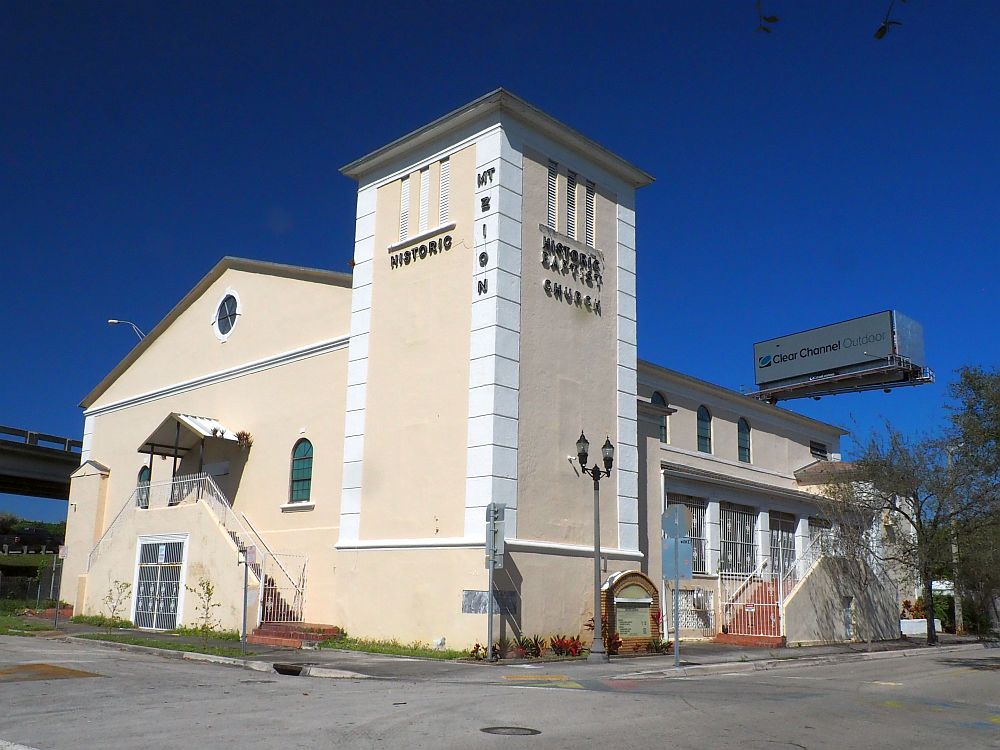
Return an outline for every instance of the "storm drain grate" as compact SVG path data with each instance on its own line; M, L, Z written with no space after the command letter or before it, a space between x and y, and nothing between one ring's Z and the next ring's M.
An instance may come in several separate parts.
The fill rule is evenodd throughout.
M480 730L480 732L498 735L514 735L518 736L527 735L538 735L542 733L538 730L524 727L504 726L498 726L496 727L487 727Z
M307 667L313 665L309 663L275 663L273 666L274 671L280 674L290 676L300 676L303 670Z

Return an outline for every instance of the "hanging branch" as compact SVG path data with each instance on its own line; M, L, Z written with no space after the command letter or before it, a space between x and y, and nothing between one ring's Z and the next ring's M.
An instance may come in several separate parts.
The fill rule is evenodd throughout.
M769 26L779 22L779 17L772 15L765 15L762 6L762 0L756 0L756 6L758 14L758 22L759 24L756 30L758 33L761 32L771 33L773 29Z
M875 40L880 40L884 38L888 32L891 26L901 26L903 22L892 19L891 16L894 6L895 0L890 0L885 16L883 21L874 34ZM904 4L907 0L901 0Z

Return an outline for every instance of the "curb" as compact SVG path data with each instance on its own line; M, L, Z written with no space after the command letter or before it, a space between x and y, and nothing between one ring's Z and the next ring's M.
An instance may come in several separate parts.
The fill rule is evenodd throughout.
M191 652L178 651L130 644L119 643L112 641L104 641L99 639L79 638L72 636L65 636L61 639L67 642L92 644L127 652L142 653L154 655L170 659L177 659L239 667L256 671L273 672L273 666L270 662L221 656Z
M889 651L840 654L812 657L793 657L785 659L773 659L739 662L727 662L683 667L664 670L654 670L618 675L611 678L625 680L655 679L710 675L724 673L737 673L772 670L806 666L832 665L857 661L864 661L958 652L987 647L982 643L974 643L932 648L924 647Z
M155 655L163 658L178 659L237 667L262 672L278 673L273 663L266 661L244 659L192 652L177 651L137 645L70 636L65 636L61 639L68 642L84 642L122 651ZM314 665L306 665L299 671L299 676L332 679L373 679L371 676L351 671Z

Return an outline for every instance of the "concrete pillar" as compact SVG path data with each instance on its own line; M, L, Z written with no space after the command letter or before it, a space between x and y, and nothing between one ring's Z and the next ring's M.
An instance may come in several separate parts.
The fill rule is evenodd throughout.
M759 509L757 517L757 565L759 566L770 557L770 542L769 511L766 509Z
M718 500L709 499L706 508L706 574L717 574L719 569L719 563L721 547L720 505Z

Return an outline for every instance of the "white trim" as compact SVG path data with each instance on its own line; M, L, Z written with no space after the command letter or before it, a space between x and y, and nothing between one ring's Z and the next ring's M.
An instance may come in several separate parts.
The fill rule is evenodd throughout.
M279 506L281 513L309 511L315 508L315 502L298 502L292 503L290 502Z
M215 335L218 340L223 343L231 336L238 322L239 318L243 313L243 308L240 296L233 288L227 287L216 303L210 324ZM218 323L218 316L222 303L228 296L232 296L236 302L236 319L227 333L223 334L220 329Z
M346 347L350 339L346 336L321 342L220 371L151 391L98 407L94 407L84 412L85 418L100 415L186 392L255 373L296 362Z
M523 539L506 539L505 544L508 549L521 551L560 554L567 554L575 556L586 556L593 557L595 547L591 546ZM617 547L605 547L601 546L601 555L612 558L641 560L644 556L641 551L624 549Z
M190 534L186 532L181 533L141 535L136 537L135 557L130 616L131 621L135 624L138 589L138 580L139 564L141 557L141 548L143 544L182 542L183 546L175 627L183 626L183 616L189 555L189 542Z
M371 188L376 189L409 175L416 171L435 162L448 158L452 155L475 143L481 138L503 127L501 122L497 121L484 128L476 131L461 140L452 142L430 155L418 161L399 168L388 174L370 181L359 182L359 190ZM454 189L451 195L454 196Z
M397 242L388 246L388 253L393 253L403 247L418 243L435 235L441 233L454 230L456 226L456 222L452 221L441 225L433 229L423 231L418 234Z
M415 538L338 541L333 548L337 550L380 550L413 549L473 548L484 548L485 538L481 539L466 537L434 537L430 538Z
M361 540L348 542L338 541L334 546L335 550L379 551L419 549L454 549L458 548L483 549L486 540L472 537L458 537L440 538L431 538L410 538ZM536 540L512 539L508 538L505 543L508 549L515 551L534 552L553 554L566 554L574 556L594 556L594 546L569 544ZM641 552L613 547L601 547L601 555L611 558L640 560L644 557Z
M698 458L712 462L743 469L791 481L797 481L794 474L786 474L751 463L742 462L702 452L685 449L661 441L660 446L661 462L663 452L675 452L682 455ZM691 466L696 469L701 467Z

